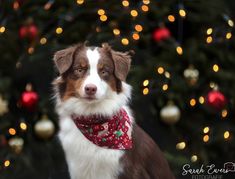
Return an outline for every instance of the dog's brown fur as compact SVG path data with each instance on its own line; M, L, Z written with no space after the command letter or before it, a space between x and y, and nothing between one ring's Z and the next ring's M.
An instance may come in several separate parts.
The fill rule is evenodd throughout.
M167 162L164 157L162 153L158 147L154 142L137 124L133 124L133 130L132 134L133 140L133 148L129 150L126 150L123 156L120 160L123 171L118 178L121 179L173 179L174 177L171 172ZM89 72L89 66L85 51L87 47L83 44L81 44L56 52L54 60L60 74L60 78L57 78L54 82L54 84L59 91L60 98L64 101L72 97L79 97L79 94L75 91L80 88L84 78ZM103 46L98 49L101 57L98 66L98 72L100 77L109 84L113 91L120 93L122 90L122 81L125 81L130 68L131 59L129 54L115 51L107 44L103 44Z
M133 131L132 135L133 139L133 148L130 150L126 151L124 155L121 159L121 161L123 165L124 171L119 177L119 179L174 179L174 177L169 167L167 162L164 157L163 154L153 140L136 124L134 124L133 127Z

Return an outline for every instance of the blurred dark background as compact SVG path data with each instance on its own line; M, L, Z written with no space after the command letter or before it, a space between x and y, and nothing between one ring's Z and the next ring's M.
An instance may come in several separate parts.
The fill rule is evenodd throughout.
M133 87L133 92L131 106L134 112L137 122L160 146L178 179L193 177L191 176L182 176L182 166L187 163L196 169L202 165L215 164L217 168L223 168L226 162L235 162L234 143L235 121L234 114L235 92L235 81L234 20L235 1L229 0L146 0L124 1L106 0L70 0L66 1L58 0L10 0L6 1L0 0L0 178L21 179L29 178L42 179L65 179L69 178L63 151L57 138L56 134L59 129L57 123L58 118L54 111L53 92L51 82L57 75L52 62L53 55L56 51L80 42L88 41L90 45L96 45L100 46L102 42L108 42L114 49L122 51L134 50L131 71L127 80ZM233 173L223 174L223 178L234 178Z

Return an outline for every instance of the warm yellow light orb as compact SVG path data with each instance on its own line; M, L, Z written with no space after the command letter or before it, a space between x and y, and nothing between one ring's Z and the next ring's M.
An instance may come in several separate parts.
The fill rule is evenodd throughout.
M31 54L35 53L34 52L34 48L33 47L29 47L28 49L28 53Z
M231 27L235 26L234 25L234 23L231 19L229 20L228 21L228 25Z
M191 162L196 162L198 159L197 155L192 155L191 158Z
M0 29L0 33L4 33L6 29L4 26L1 26Z
M149 89L147 87L143 89L143 95L147 95L149 93Z
M203 132L204 133L206 134L207 133L211 130L210 129L209 127L204 127Z
M150 4L150 0L143 0L143 4L147 4L146 5Z
M116 35L120 35L120 30L116 28L114 29L113 30L113 34Z
M136 17L138 16L138 12L135 10L131 10L130 12L131 16Z
M164 73L165 77L169 79L171 77L169 72L167 71Z
M184 142L180 142L176 144L176 148L177 150L181 150L185 149L186 145L186 143Z
M229 32L227 33L226 34L226 39L231 39L232 35L232 34L233 33Z
M176 52L180 55L184 54L183 53L183 50L181 46L177 46L176 48Z
M136 26L135 24L135 29L137 32L141 32L143 29L143 27L141 25L137 24Z
M77 0L77 4L81 5L82 4L84 3L84 0Z
M164 69L163 67L158 67L157 71L159 74L163 74L165 70Z
M209 140L209 135L204 135L203 137L203 141L206 142L210 141Z
M208 36L206 39L206 41L208 44L212 42L213 40L212 36Z
M164 84L162 87L162 90L165 91L168 89L168 84Z
M170 22L174 22L175 21L175 17L172 15L168 15L168 19Z
M205 98L202 96L200 96L199 99L199 103L202 104L205 102Z
M20 123L20 127L22 130L26 130L27 128L27 127L26 123L22 122Z
M186 15L186 11L184 9L180 9L179 11L179 15L182 17L185 17Z
M225 109L224 108L221 112L221 116L224 118L227 117L228 111Z
M40 39L40 44L44 45L45 44L47 43L47 39L44 37Z
M145 12L149 11L149 7L146 5L142 5L141 8L143 12Z
M230 135L229 131L225 131L224 134L224 139L228 139Z
M6 167L10 166L10 162L11 161L7 160L5 161L4 162L4 166Z
M61 34L63 32L63 28L61 27L57 27L56 30L56 34Z
M16 130L14 128L10 128L8 131L10 135L15 135L16 134Z
M206 35L211 35L213 31L213 29L212 28L208 28L206 33L208 34Z
M213 65L213 70L214 72L218 72L219 70L219 66L216 64Z
M129 40L126 38L122 38L121 42L122 42L123 45L128 45L129 44Z
M190 104L192 107L196 105L196 101L193 97L191 100L190 98Z
M149 85L149 80L144 80L143 82L143 86L145 86L145 87Z
M123 0L122 3L122 4L124 7L128 7L129 5L129 1L125 0Z
M99 9L97 12L99 16L100 14L100 16L105 14L105 11L103 9Z
M100 18L101 21L103 22L107 21L108 17L105 15L101 15Z
M135 40L139 40L140 38L139 34L137 33L133 33L132 38Z

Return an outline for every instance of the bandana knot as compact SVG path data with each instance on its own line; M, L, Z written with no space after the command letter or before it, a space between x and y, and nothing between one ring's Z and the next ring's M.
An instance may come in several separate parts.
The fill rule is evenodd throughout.
M112 149L131 149L132 147L131 126L131 122L129 117L127 113L124 109L120 109L116 114L110 117L99 115L82 116L78 116L74 114L71 116L74 122L77 127L87 139L96 145L97 145L101 147L106 147Z

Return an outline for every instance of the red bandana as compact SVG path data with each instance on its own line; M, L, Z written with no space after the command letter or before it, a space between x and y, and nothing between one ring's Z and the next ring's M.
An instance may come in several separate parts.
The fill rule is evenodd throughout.
M132 148L131 127L131 122L129 117L127 113L123 108L119 112L114 115L110 117L106 117L98 115L86 116L80 116L72 115L72 118L76 125L78 129L82 132L85 137L93 143L101 147L106 147L112 149L128 149Z

